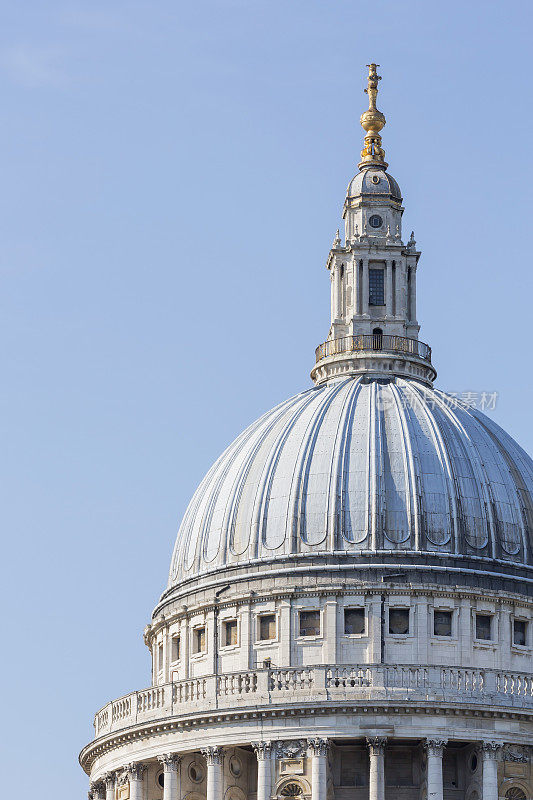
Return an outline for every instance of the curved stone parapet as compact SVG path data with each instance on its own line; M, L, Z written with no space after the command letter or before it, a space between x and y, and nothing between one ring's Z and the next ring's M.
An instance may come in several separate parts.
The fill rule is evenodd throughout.
M486 669L439 666L388 665L316 665L318 666L263 669L193 678L133 692L104 706L96 715L94 720L96 738L141 723L167 718L234 709L258 708L280 705L286 706L330 702L434 702L478 706L495 706L533 711L533 675Z

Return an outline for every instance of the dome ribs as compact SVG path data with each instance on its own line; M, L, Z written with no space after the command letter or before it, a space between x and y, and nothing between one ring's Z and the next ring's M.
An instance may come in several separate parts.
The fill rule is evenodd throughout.
M310 546L322 544L326 537L326 531L324 527L320 540L310 541L307 519L309 492L309 482L313 456L320 433L325 437L325 431L321 430L323 421L328 412L333 415L335 411L335 399L348 387L350 379L345 379L339 384L326 388L323 398L309 421L302 441L298 450L295 467L292 478L289 496L287 524L287 532L290 537L290 553L300 552L302 542ZM327 508L327 497L323 486L322 492L323 500L323 508ZM330 485L330 479L326 485Z
M408 434L408 425L401 393L399 387L391 383L390 388L398 420L398 425L402 440L402 446L401 450L405 475L405 507L409 538L411 548L418 549L420 541L419 518L417 512L417 493L415 464L411 442L411 438ZM398 386L402 386L400 381Z
M350 451L354 426L354 420L357 404L362 401L361 396L362 388L360 379L356 379L351 386L349 394L349 402L344 408L344 415L338 429L336 442L337 454L337 463L330 480L330 501L328 510L330 522L330 549L334 551L344 549L344 542L354 543L351 521L349 516L350 508L347 500L349 496L350 458ZM367 532L365 527L363 539L367 537ZM334 479L335 484L331 484Z
M271 509L272 497L272 489L276 475L277 468L286 443L296 424L312 402L323 393L323 389L310 391L301 406L297 408L291 416L287 424L281 431L270 453L259 487L254 515L254 527L257 523L257 546L264 547L268 550L275 550L286 543L286 527L279 530L276 540L268 542L268 514ZM257 558L261 554L258 549Z
M327 559L365 559L387 553L398 559L435 557L482 558L488 571L490 560L528 565L533 562L533 465L525 453L491 419L448 396L413 379L377 380L350 376L314 387L275 407L242 433L208 472L187 508L173 553L169 590L181 581L221 569L236 570L248 565L317 556Z

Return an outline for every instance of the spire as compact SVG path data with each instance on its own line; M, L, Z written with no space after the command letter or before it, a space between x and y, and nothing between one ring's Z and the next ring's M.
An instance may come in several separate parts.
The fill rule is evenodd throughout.
M361 162L358 167L361 169L372 166L378 166L386 169L388 166L384 159L385 153L381 146L382 141L379 133L386 124L386 119L383 113L378 110L376 106L376 102L378 91L378 82L382 79L377 73L378 64L372 63L367 65L369 69L368 82L367 87L364 92L368 94L369 102L369 109L362 114L360 120L361 125L366 132L364 139L364 147L361 153Z

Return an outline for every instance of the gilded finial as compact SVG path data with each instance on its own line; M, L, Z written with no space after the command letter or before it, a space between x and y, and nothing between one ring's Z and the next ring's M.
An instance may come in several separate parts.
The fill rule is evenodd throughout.
M383 113L377 109L376 104L378 89L378 82L382 79L377 73L378 64L372 63L368 65L369 71L367 86L365 90L369 98L369 109L362 114L360 119L361 125L366 132L364 140L364 147L361 153L361 159L360 168L367 166L381 166L385 168L388 166L384 160L385 152L381 146L381 139L380 132L386 123L386 119Z

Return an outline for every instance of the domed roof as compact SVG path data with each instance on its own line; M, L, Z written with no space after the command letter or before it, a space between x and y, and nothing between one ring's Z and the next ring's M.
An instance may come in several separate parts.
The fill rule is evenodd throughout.
M400 187L394 178L382 169L376 167L372 168L364 169L357 173L348 186L347 193L347 197L353 197L361 195L366 195L378 197L385 197L389 196L401 202L402 199Z
M414 380L397 378L387 381L350 377L306 390L275 407L239 435L208 472L190 502L177 537L169 579L169 588L185 579L215 570L294 556L335 554L349 560L370 552L423 553L445 558L464 556L503 560L525 565L532 563L533 515L533 462L514 440L484 414Z

